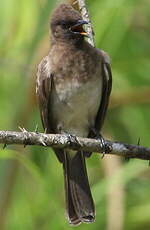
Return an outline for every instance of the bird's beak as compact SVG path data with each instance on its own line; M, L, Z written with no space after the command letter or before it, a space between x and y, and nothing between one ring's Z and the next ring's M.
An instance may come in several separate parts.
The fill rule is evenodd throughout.
M86 24L88 24L88 22L83 20L78 20L76 24L70 27L71 32L75 34L80 34L84 36L88 36L87 32L83 29L83 25Z

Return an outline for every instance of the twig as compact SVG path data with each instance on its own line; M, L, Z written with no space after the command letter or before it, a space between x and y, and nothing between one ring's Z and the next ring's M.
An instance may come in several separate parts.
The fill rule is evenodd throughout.
M86 28L86 32L88 33L88 37L87 39L89 43L93 46L95 46L94 38L94 34L92 26L89 15L89 12L88 11L84 0L78 0L79 9L81 13L83 20L87 21L89 23L85 26Z
M3 144L11 144L32 145L36 145L46 147L51 147L63 149L66 148L85 151L101 153L103 150L103 146L101 146L100 141L95 139L77 137L75 141L73 138L69 138L69 135L51 134L47 134L32 132L24 132L4 131L0 131L0 143ZM107 140L105 140L105 146L107 150L106 154L118 155L119 156L130 158L136 158L146 160L150 160L150 148L148 148L136 145L131 145L119 142L114 142Z

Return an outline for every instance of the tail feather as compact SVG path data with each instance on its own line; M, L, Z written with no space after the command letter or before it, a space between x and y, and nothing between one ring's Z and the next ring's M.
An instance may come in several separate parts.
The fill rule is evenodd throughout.
M70 185L68 177L68 171L67 167L68 168L66 163L63 164L64 170L65 186L65 190L66 202L67 214L69 221L70 224L76 225L80 224L81 221L79 219L75 211L74 206L72 200L71 194Z
M85 160L82 152L78 152L73 155L75 156L71 156L68 151L66 154L65 152L64 164L63 162L64 167L65 183L66 197L67 209L69 220L71 224L76 225L82 222L93 222L95 218L94 202L93 201L92 197L88 180L85 162Z

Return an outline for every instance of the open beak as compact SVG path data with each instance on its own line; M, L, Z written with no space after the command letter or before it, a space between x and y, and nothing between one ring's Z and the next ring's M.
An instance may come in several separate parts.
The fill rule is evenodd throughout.
M83 20L79 20L76 22L78 23L70 27L71 32L75 34L80 34L84 36L88 36L87 32L83 29L83 25L86 24L88 24L88 22Z

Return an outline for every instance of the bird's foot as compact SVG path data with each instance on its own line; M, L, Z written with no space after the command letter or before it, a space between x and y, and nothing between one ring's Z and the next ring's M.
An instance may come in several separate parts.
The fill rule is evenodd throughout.
M105 158L104 157L107 152L107 146L105 142L105 140L101 134L97 134L95 139L99 140L100 142L100 147L102 150L102 154L101 158Z
M72 134L66 133L65 131L64 135L66 136L68 141L67 141L72 147L77 145L75 144L78 144L78 141L76 136Z
M109 153L108 147L105 141L105 140L102 135L98 132L97 132L95 128L91 128L91 137L96 139L100 141L100 147L102 151L102 157L100 158L103 158L108 151Z

